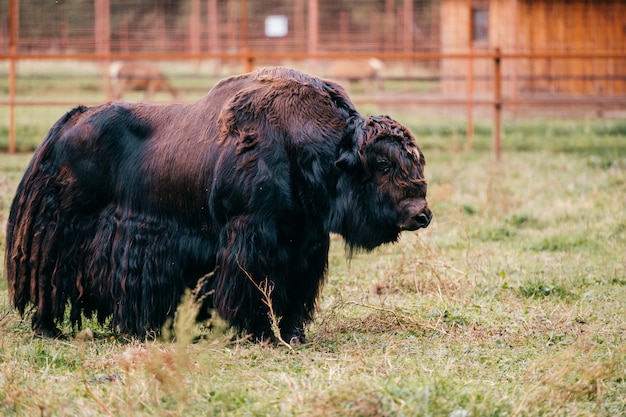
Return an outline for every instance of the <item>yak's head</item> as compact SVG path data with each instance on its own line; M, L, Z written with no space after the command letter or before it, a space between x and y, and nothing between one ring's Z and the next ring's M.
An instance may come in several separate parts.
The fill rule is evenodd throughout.
M426 201L427 184L424 175L425 159L413 136L404 126L387 116L369 117L365 119L357 116L350 119L344 131L344 135L340 145L336 166L341 171L338 183L333 230L342 235L351 249L362 248L369 250L381 244L396 241L400 233L406 230L411 231L427 227L432 219L432 213Z

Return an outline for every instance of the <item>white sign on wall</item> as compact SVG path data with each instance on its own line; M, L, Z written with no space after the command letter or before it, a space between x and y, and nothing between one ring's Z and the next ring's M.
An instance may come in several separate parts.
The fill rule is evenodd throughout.
M283 37L287 35L288 31L288 20L286 16L280 15L271 15L266 17L265 22L265 35L269 37Z

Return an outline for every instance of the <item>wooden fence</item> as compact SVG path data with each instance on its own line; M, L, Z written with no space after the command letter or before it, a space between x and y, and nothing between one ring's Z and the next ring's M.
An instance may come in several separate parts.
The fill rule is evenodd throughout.
M75 106L77 102L69 100L23 99L16 88L18 63L22 61L58 61L97 62L107 69L109 63L122 60L173 61L191 63L206 60L238 60L240 70L249 71L268 62L282 63L295 61L324 62L331 60L363 60L377 58L384 62L431 63L428 67L455 66L455 82L460 84L447 83L456 94L450 94L442 89L432 94L402 94L390 96L357 97L354 102L384 104L408 104L432 107L439 106L466 107L468 146L472 146L475 108L489 109L492 115L493 149L496 159L500 158L503 109L521 106L605 107L626 110L626 96L620 93L583 95L567 94L518 94L517 90L503 89L505 83L516 85L520 73L508 70L523 62L532 67L540 67L546 62L557 61L561 62L586 61L608 63L602 67L617 68L617 73L596 75L605 81L609 76L621 83L626 82L626 48L606 50L592 48L573 52L561 49L522 51L511 48L473 48L471 42L460 52L445 52L449 49L428 47L426 51L417 51L412 30L407 15L415 16L413 0L400 0L396 13L387 6L394 1L385 1L385 13L404 24L392 34L384 33L381 38L392 36L397 44L391 52L386 52L386 47L365 52L359 46L354 53L346 46L331 51L329 47L320 48L319 0L296 0L296 21L309 20L297 24L307 29L297 40L304 45L301 52L295 52L293 48L271 48L272 43L256 44L248 26L247 0L238 0L238 24L233 27L237 36L236 47L231 50L210 50L202 52L197 8L200 0L192 0L187 43L189 47L181 48L181 52L121 52L124 48L113 50L111 44L110 0L95 0L92 39L94 47L85 52L67 50L56 52L50 50L24 49L18 45L19 17L18 0L9 0L8 48L0 50L0 62L8 62L8 97L0 99L0 106L7 106L9 110L9 153L16 150L15 108L22 106ZM111 87L108 71L102 71L104 88L109 98ZM210 16L216 6L218 0L210 0L207 11ZM345 28L339 31L338 38L349 37ZM216 40L218 33L208 32L208 40ZM433 77L444 80L445 74L435 71ZM215 22L210 21L206 28L216 27ZM548 80L553 74L544 74L542 80ZM472 1L468 0L467 4L471 11ZM481 71L474 71L479 62ZM307 13L302 12L306 1Z

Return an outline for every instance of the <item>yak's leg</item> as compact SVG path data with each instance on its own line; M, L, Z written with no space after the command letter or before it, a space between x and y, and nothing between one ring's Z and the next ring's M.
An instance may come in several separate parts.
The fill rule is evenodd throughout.
M56 324L62 322L67 303L74 303L78 296L80 283L76 279L77 265L81 257L81 247L89 228L86 222L74 214L76 191L70 186L72 178L67 171L56 172L50 160L35 159L20 186L12 205L7 232L6 264L11 298L22 315L28 303L34 304L37 308L32 318L32 329L39 336L56 338L62 335ZM43 159L40 155L49 149L45 147L51 143L47 141L34 157Z
M55 325L54 321L51 317L43 315L39 310L33 314L31 323L33 332L38 336L45 338L55 338L53 339L63 338L64 336L61 330Z
M317 297L326 272L328 251L330 242L328 234L320 230L303 232L301 228L291 232L281 230L267 219L260 224L250 216L238 216L225 225L219 239L213 286L213 303L218 313L239 330L248 332L257 340L274 338L273 320L279 320L280 337L287 342L305 342L304 326L313 318Z
M66 279L65 273L59 276L55 272L59 263L58 249L62 244L61 233L56 233L55 227L45 225L39 231L37 237L41 236L41 240L32 246L37 255L39 267L35 272L36 276L31 279L37 282L37 293L36 298L37 310L33 315L31 325L35 334L42 337L57 338L62 336L62 332L55 324L56 321L62 321L65 305L65 296L60 298L54 295L62 291L66 285L60 281ZM56 288L53 283L58 284L60 288ZM63 269L63 265L58 269ZM60 227L61 230L65 228Z
M285 283L286 289L281 314L282 318L280 324L281 336L287 343L306 343L304 326L312 320L320 288L323 283L326 271L329 246L329 238L327 234L321 233L313 239L304 240L290 255L289 259L290 265L289 275Z
M271 227L256 224L249 218L242 216L234 219L225 225L220 236L216 258L216 266L213 285L213 303L219 315L240 331L249 333L256 341L274 338L267 303L271 302L274 308L278 305L275 295L282 280L281 261L284 266L287 262L287 251L277 245L275 230Z

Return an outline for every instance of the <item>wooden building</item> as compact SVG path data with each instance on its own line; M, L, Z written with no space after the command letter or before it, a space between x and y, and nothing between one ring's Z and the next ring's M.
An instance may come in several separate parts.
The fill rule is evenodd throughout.
M595 52L624 54L626 50L626 0L441 0L440 19L442 52L493 51L498 48L504 53L541 54L537 57L511 58L502 60L502 92L505 97L542 94L563 95L604 95L609 96L626 94L626 59L617 57L593 58L551 58L552 53L575 55ZM468 61L444 59L441 64L442 78L442 91L449 95L463 95L469 91L477 96L492 94L493 60L477 59L471 65ZM467 83L468 72L473 75L473 83Z

